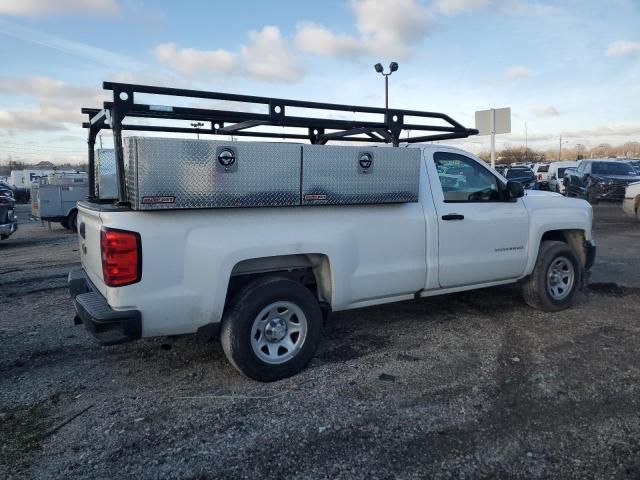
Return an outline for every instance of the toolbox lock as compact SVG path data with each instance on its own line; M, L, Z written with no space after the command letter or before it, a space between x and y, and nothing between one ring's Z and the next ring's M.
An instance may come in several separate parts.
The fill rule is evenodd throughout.
M218 171L226 172L237 171L237 164L236 160L237 156L235 148L231 147L218 147L217 151L218 167Z
M368 152L360 152L358 156L358 161L359 169L361 173L367 173L372 168L373 164L373 157L372 153Z
M231 150L225 149L218 155L218 159L220 163L224 166L230 166L234 164L235 162L235 156L233 152Z

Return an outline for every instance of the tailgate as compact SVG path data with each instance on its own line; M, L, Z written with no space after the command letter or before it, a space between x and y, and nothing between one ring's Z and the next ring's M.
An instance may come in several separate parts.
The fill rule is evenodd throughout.
M102 223L99 211L94 210L78 205L78 232L80 244L81 260L82 266L91 281L98 289L104 295L106 287L103 281L100 238Z

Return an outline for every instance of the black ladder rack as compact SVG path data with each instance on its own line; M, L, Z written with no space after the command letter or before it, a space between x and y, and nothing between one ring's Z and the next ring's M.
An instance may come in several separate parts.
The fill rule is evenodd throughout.
M395 146L405 142L410 143L461 138L477 134L478 130L466 128L444 113L314 102L173 88L109 82L103 82L103 89L112 91L114 100L105 102L102 109L83 108L82 113L88 115L88 121L83 123L83 127L88 129L89 181L90 200L94 200L95 183L94 154L95 140L100 130L109 128L113 131L119 199L119 203L126 204L126 199L122 137L122 130L244 136L267 138L306 140L314 144L325 144L330 140L391 143ZM268 107L268 113L135 103L136 94L148 94L187 98L237 102L241 105L261 104ZM335 118L320 118L288 115L287 108L301 108L318 111L332 111L344 113L378 114L381 118L377 121L346 120ZM128 117L193 121L205 123L203 128L169 126L160 124L126 124L122 122ZM430 118L441 120L447 125L426 125L406 122L407 117ZM421 135L401 137L403 130L425 133ZM257 127L288 127L289 130L275 131ZM290 130L298 128L298 134Z

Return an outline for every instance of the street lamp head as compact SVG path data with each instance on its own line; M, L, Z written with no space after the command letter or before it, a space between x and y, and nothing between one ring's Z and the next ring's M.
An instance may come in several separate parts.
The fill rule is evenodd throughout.
M397 62L391 62L389 66L390 72L394 72L397 71L399 66Z
M380 63L376 63L374 67L377 73L383 73L383 67Z

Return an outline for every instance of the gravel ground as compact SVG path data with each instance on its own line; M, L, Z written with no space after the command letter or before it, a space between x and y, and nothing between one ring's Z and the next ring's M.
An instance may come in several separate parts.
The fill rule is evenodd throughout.
M146 340L126 345L100 348L83 328L72 326L73 309L65 289L65 273L77 264L77 243L74 235L58 226L50 231L36 223L28 223L22 206L20 231L0 247L0 478L371 478L640 478L640 278L640 226L623 216L618 205L598 205L595 210L599 255L590 289L580 294L575 308L554 315L528 309L514 287L497 288L336 314L309 369L294 378L266 385L243 378L227 363L218 342L200 343L188 336L177 341L172 350L162 350L160 340Z

